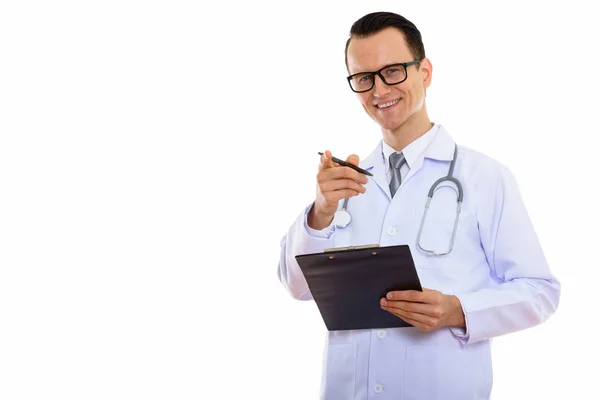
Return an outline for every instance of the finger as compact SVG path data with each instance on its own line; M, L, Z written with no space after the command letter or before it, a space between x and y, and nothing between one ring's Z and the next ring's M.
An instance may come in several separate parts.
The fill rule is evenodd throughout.
M387 311L418 329L423 330L428 330L428 328L426 325L419 321L406 316L397 315L399 314L395 312L394 311L394 310L384 307L381 308Z
M440 317L442 313L439 306L426 303L413 302L397 301L391 301L382 299L381 304L388 307L399 310L403 312L415 313L433 317Z
M429 302L426 300L430 297L423 292L411 290L404 291L392 291L387 293L386 297L388 300L397 301L422 302Z
M320 188L321 192L326 192L338 190L347 189L353 190L360 193L365 193L367 189L363 185L353 180L349 179L337 179L335 180L331 180L320 183Z
M337 190L328 192L324 194L323 195L324 199L330 204L336 203L338 202L342 199L358 196L360 193L353 190L347 189L340 189L342 190Z
M326 150L321 156L320 160L319 169L319 170L323 170L331 168L334 168L335 166L334 162L332 160L332 155L330 151Z
M403 317L405 318L399 317L400 318L414 327L422 331L431 331L432 329L433 328L420 322L409 318Z
M368 183L368 180L366 176L353 169L349 167L343 166L337 166L339 167L323 169L318 172L322 180L339 179L351 179L357 182L364 184Z
M414 321L420 324L431 327L437 326L437 319L425 315L414 313L408 313L399 311L395 311L396 315L397 315L404 319Z
M351 154L351 155L347 157L346 162L347 162L356 166L360 165L359 164L359 156L355 154Z
M422 324L430 326L435 326L437 322L437 319L427 315L416 313L404 311L396 308L386 306L381 308L386 309L384 310L391 312L396 315L405 320L410 320L415 321Z
M418 329L423 331L427 331L428 329L428 327L421 323L417 321L407 318L406 319L402 318L400 318L414 327Z

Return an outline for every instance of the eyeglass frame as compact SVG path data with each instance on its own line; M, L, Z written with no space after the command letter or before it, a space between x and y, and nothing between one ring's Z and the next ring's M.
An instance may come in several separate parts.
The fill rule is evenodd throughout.
M381 78L382 82L389 86L397 85L405 81L408 77L407 67L418 64L423 60L420 60L414 60L410 62L389 64L383 67L377 71L369 72L359 72L351 75L346 78L352 91L356 93L364 93L372 90L375 85L375 74ZM403 66L405 70L405 78L398 82L389 84L381 73L381 72L387 68L393 67L394 66ZM365 74L369 74L373 76L372 86L369 89L365 90L358 91L353 88L351 81L354 76L361 75Z

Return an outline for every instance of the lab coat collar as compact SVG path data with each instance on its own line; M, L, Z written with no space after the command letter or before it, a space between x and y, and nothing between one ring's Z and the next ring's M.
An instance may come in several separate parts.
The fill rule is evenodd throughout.
M454 157L455 143L450 134L442 127L444 126L439 125L439 128L435 137L430 144L426 149L422 155L426 158L442 161L452 161L453 157Z
M446 130L440 124L436 124L438 129L434 138L422 154L418 159L414 166L412 166L407 179L411 177L422 165L423 159L426 158L443 161L452 161L454 154L455 142ZM383 154L382 139L375 148L364 160L360 162L360 167L374 174L373 179L387 195L391 201L391 197L385 167L385 158Z
M417 164L422 165L422 158L425 151L429 146L439 130L439 125L432 124L431 129L421 136L409 144L403 149L401 151L404 156L409 169L414 168ZM389 180L389 156L396 151L400 151L393 148L384 141L381 142L386 174Z

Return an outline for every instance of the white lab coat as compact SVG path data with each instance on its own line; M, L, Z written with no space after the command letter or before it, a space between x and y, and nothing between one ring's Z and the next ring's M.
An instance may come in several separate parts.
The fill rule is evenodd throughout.
M371 399L425 399L464 400L489 398L492 385L490 338L528 328L543 322L557 309L561 287L550 271L513 177L505 166L475 151L459 146L454 175L462 183L464 195L454 250L447 256L430 256L418 249L416 239L429 189L436 180L447 175L456 144L442 126L436 125L435 137L404 179L395 196L391 198L380 144L360 165L374 174L366 186L366 193L349 199L348 207L353 223L343 229L333 227L318 236L307 231L306 214L310 206L300 215L281 242L281 254L278 272L281 282L294 298L304 300L313 299L294 256L322 251L326 248L377 243L382 246L409 244L422 286L457 296L461 302L468 329L446 328L426 333L413 328L400 328L328 332L324 360L321 398L328 400ZM450 241L456 210L456 192L448 187L443 187L435 193L428 215L421 242L424 248L446 250Z

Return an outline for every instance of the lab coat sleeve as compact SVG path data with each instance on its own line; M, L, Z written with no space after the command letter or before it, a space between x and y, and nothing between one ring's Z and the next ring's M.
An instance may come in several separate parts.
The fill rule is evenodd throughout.
M333 242L333 238L335 231L335 226L332 224L320 231L310 228L307 223L307 216L312 206L312 203L296 220L287 233L281 240L281 248L280 259L278 269L278 278L293 298L300 300L311 300L312 296L306 282L301 270L295 258L296 255L322 252L327 248L334 247Z
M491 197L486 201L482 201L478 213L481 244L483 248L496 285L469 293L457 294L463 308L467 327L466 334L455 333L464 344L472 343L532 327L542 323L554 313L558 306L560 295L560 284L550 270L518 189L515 179L507 168L500 166Z

